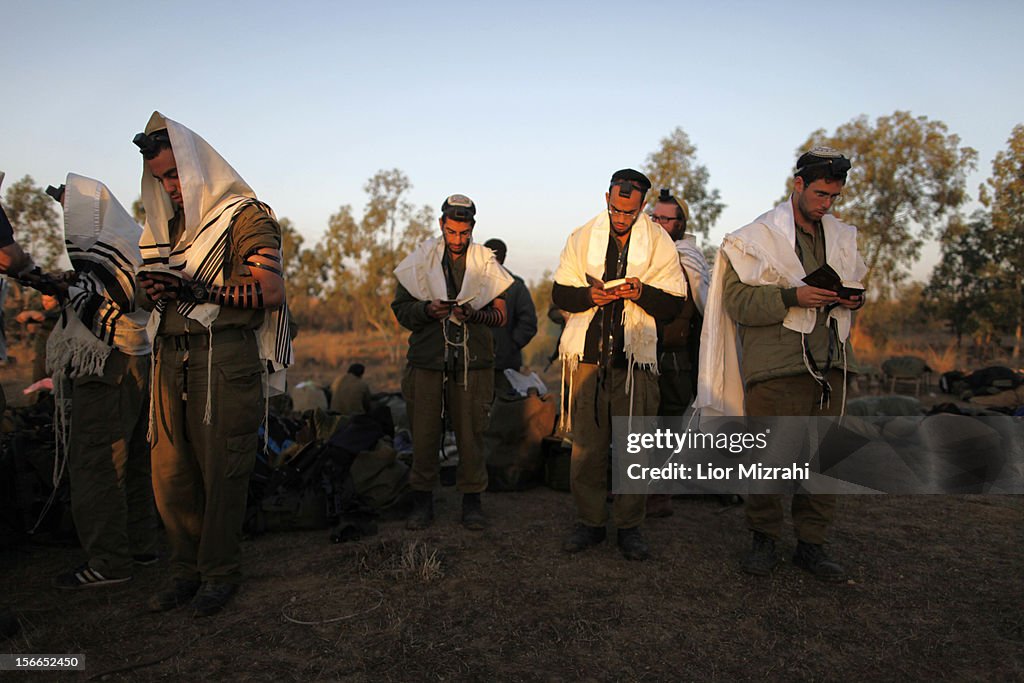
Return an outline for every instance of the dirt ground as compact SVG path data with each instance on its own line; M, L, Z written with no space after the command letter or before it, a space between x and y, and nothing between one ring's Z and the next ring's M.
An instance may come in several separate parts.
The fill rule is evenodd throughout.
M0 552L0 608L10 608L21 624L21 633L0 643L0 654L85 654L85 672L18 674L0 671L0 679L86 680L399 681L442 680L841 680L864 679L1024 680L1024 496L846 496L842 500L829 551L846 565L851 579L840 585L820 583L787 561L767 580L741 574L737 562L749 543L741 507L724 507L712 498L676 498L673 517L648 521L645 528L654 556L644 563L623 560L612 540L574 557L558 548L574 519L571 496L542 487L520 493L489 494L483 499L493 525L482 533L469 532L458 524L459 499L451 487L438 491L438 521L426 531L408 532L400 521L382 522L377 536L353 543L331 544L328 531L270 533L243 542L246 583L227 611L208 619L193 619L185 608L163 614L147 613L144 601L166 581L167 561L137 571L133 581L119 586L68 592L51 587L53 577L84 560L80 549L41 540ZM796 542L789 536L781 545L788 559Z
M86 654L86 671L50 677L63 680L644 680L765 679L829 680L876 679L1021 680L1024 675L1024 499L1018 497L954 496L850 496L843 499L830 550L847 565L851 579L840 585L822 583L786 562L768 579L745 576L736 567L747 540L741 507L724 507L711 498L676 498L673 517L648 521L646 528L654 556L645 563L629 563L610 542L574 557L558 548L573 518L571 496L541 487L521 493L487 495L484 502L494 524L485 532L467 532L458 523L458 497L452 488L438 493L438 521L426 531L410 532L399 522L384 522L377 536L351 544L331 544L326 531L267 534L243 543L247 580L228 610L208 619L193 619L184 608L164 614L147 613L143 603L165 580L166 562L138 571L132 583L65 593L49 586L52 577L82 559L76 548L28 545L2 555L3 599L21 621L22 633L0 644L0 652L19 654Z

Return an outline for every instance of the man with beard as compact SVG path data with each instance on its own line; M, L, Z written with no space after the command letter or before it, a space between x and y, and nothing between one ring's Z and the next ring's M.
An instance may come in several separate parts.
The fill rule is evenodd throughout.
M571 234L562 252L552 291L553 304L569 314L559 349L569 393L568 407L563 400L563 426L572 431L571 486L578 517L575 528L563 544L563 550L574 554L603 541L606 535L607 472L613 416L654 416L658 406L656 321L666 322L679 314L687 290L671 238L641 211L651 182L637 170L623 169L613 174L605 196L606 209ZM639 528L645 513L645 495L616 495L611 510L620 550L628 560L645 560L650 550Z
M863 293L841 298L836 291L807 285L803 279L827 263L843 281L857 281L867 270L857 250L857 229L829 215L845 184L851 164L847 158L829 147L815 147L798 158L792 194L787 200L746 226L726 236L719 252L705 316L697 406L715 414L761 416L840 416L846 396L847 346L853 311L864 305ZM838 581L845 577L845 569L825 553L823 544L836 509L836 495L794 494L791 510L798 543L793 562L820 579ZM753 535L751 549L742 560L741 570L754 575L769 575L779 561L775 547L783 525L782 495L762 494L745 496L747 524ZM742 355L736 358L735 330L737 326Z
M480 496L487 487L488 479L482 440L488 424L494 388L494 346L490 329L506 323L506 304L501 297L513 281L488 248L471 243L477 207L466 195L456 194L445 199L439 221L441 236L422 243L394 270L398 281L392 308L399 323L411 332L402 389L408 406L413 443L413 462L409 481L415 504L406 522L409 529L424 529L433 522L433 491L439 482L439 454L449 422L455 434L459 459L456 475L456 488L462 495L462 525L476 531L486 527Z

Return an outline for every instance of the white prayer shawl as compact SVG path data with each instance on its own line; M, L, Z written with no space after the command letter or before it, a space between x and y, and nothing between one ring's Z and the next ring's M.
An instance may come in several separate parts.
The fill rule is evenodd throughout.
M695 407L702 409L702 415L744 416L744 389L737 348L739 343L736 325L725 309L723 302L724 272L723 255L728 258L741 281L752 286L770 285L785 288L804 286L803 278L807 275L795 251L796 230L791 198L762 215L752 223L726 236L718 255L709 291L701 341L698 388ZM857 250L857 229L827 214L822 219L826 248L826 262L845 280L860 280L868 270ZM782 324L785 328L807 335L814 330L818 309L791 306ZM836 306L828 314L836 321L839 341L844 345L849 335L852 315L849 309Z
M710 281L710 269L703 254L697 245L695 235L684 235L683 239L676 241L675 246L687 280L688 292L701 315L704 315Z
M673 242L666 232L641 213L631 229L625 276L638 278L641 282L677 296L687 296L687 286ZM559 265L554 276L555 283L570 287L590 287L587 275L603 281L610 230L610 222L607 212L602 212L570 235L561 253ZM655 320L633 301L625 299L623 308L624 348L628 365L628 390L632 395L632 372L638 366L657 374L657 333ZM599 307L595 306L578 313L569 313L559 346L559 355L563 364L563 379L568 376L569 386L563 381L563 391L569 390L568 402L562 397L566 409L563 415L565 429L570 429L572 386L576 369L584 353L587 331Z
M413 296L422 301L445 300L449 297L442 264L445 250L444 239L434 238L422 243L395 268L394 273L399 282ZM505 291L513 283L513 278L499 263L491 250L480 245L470 244L465 253L466 267L461 288L455 300L460 304L467 303L475 310L481 309ZM462 347L464 389L468 389L468 327L463 332L461 344L452 342L445 335L445 343ZM453 317L449 317L450 322L462 324Z
M112 347L128 355L143 355L151 352L150 339L146 332L147 312L135 309L135 272L142 262L138 243L142 230L105 186L98 181L75 174L67 174L63 199L66 248L78 278L69 289L68 304L47 343L47 365L51 372L72 378L101 374Z
M422 301L445 300L449 298L442 264L445 248L443 238L433 238L422 243L395 268L394 274L403 287L414 297ZM480 310L505 291L512 284L513 279L497 260L491 250L476 244L470 244L466 252L466 270L460 291L455 299L460 303L469 303L474 310Z
M176 163L183 203L184 228L176 244L170 245L169 224L176 210L169 197L143 163L141 193L146 212L146 220L140 245L144 263L142 269L153 271L164 269L184 273L207 285L223 285L223 265L229 244L229 228L236 213L249 203L257 203L273 217L271 208L258 201L254 192L235 170L201 137L181 124L154 112L145 130L146 134L167 129ZM284 302L279 309L265 309L263 323L257 334L260 356L271 370L267 385L272 395L285 390L285 369L293 360L288 324L288 306ZM178 312L210 329L220 312L220 306L209 303L199 305L176 302ZM151 332L155 334L167 302L161 300L154 310L149 324Z

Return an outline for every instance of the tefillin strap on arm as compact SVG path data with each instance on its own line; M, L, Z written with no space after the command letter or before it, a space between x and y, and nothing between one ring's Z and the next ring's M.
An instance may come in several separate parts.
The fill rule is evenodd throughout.
M490 307L475 311L466 319L469 323L482 324L489 327L499 327L505 323L505 317L501 311L494 307Z
M258 251L253 251L248 254L242 264L250 268L256 268L271 272L283 278L283 271L280 267L276 267L272 265L252 260L256 256L267 260L272 261L280 266L281 262L280 257L274 254L265 254Z
M261 283L257 280L254 284L223 286L213 285L209 287L209 302L217 305L245 309L264 309L264 299Z

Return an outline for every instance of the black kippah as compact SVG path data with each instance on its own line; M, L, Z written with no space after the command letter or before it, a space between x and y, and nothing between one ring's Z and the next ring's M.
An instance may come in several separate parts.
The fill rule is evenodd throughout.
M642 173L633 169L628 168L617 171L612 175L610 183L609 190L616 187L619 189L619 195L623 197L628 197L632 194L633 190L639 190L645 194L651 187L651 181Z

